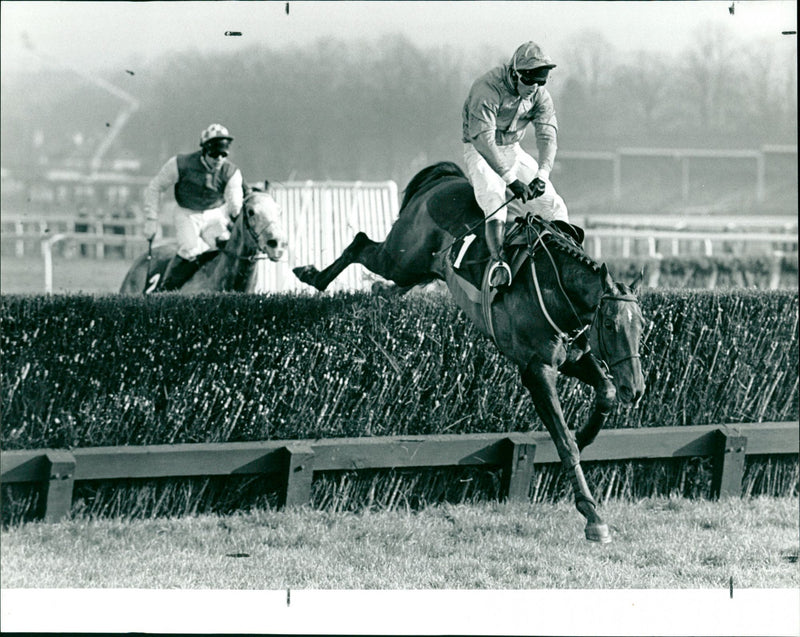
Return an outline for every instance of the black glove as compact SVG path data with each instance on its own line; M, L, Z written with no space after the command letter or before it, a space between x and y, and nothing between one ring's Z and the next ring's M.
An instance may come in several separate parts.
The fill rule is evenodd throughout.
M544 194L546 186L545 181L537 177L530 183L529 187L532 193L531 199L536 198Z
M512 191L515 196L515 198L519 198L523 203L532 198L533 197L533 193L530 187L517 179L507 186Z

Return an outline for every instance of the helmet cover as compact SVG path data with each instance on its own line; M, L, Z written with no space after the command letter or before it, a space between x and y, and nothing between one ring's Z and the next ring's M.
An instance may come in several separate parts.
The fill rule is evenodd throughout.
M515 71L520 70L549 69L557 67L543 51L540 46L530 40L517 48L512 57L510 63L511 69Z
M228 129L224 126L220 124L212 124L202 131L200 138L200 145L204 146L209 142L216 139L232 141L233 137L229 133Z

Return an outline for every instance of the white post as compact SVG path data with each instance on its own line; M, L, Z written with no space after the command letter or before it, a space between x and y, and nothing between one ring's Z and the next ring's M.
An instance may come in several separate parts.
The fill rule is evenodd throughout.
M16 241L15 246L15 253L17 257L24 257L24 240L20 238ZM21 238L24 233L24 225L21 219L14 222L15 234Z
M780 284L782 265L784 253L779 250L773 251L770 273L769 288L771 290L776 290L779 288Z
M598 236L593 236L592 239L593 250L592 250L594 258L599 260L602 256L601 242L601 238Z
M622 254L623 258L629 258L631 255L631 238L628 236L623 236L622 241Z
M101 259L105 258L104 242L103 244L102 238L104 234L104 223L102 219L95 220L95 232L98 237L96 244L96 258Z
M44 263L45 291L46 294L51 294L53 286L52 275L52 246L56 243L64 239L67 236L63 234L57 234L42 240L41 245L42 254Z

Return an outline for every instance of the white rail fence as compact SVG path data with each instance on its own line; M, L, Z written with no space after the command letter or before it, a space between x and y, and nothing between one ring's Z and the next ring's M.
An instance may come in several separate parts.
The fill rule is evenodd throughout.
M670 159L680 166L680 199L685 202L690 199L691 169L692 163L701 160L737 160L752 164L753 176L753 192L755 200L760 203L765 202L767 189L767 165L770 160L780 156L793 157L796 163L798 151L797 145L766 145L757 150L674 148L619 148L614 151L579 151L559 150L559 160L574 161L597 161L607 163L610 169L611 193L614 200L619 202L623 197L623 164L627 162L640 162L656 159Z
M360 231L364 232L372 239L380 241L385 238L397 216L399 203L397 186L394 181L376 182L308 182L273 184L270 191L284 211L289 243L288 260L277 264L266 261L258 262L254 292L293 291L312 291L292 274L291 269L298 266L313 265L321 269L336 259ZM347 268L328 288L332 291L369 289L377 277L358 263Z
M289 246L287 260L277 263L258 261L255 292L311 291L291 273L292 268L304 265L327 266L345 249L359 231L365 232L373 239L381 241L388 233L398 213L398 190L395 182L307 182L273 184L273 195L284 210ZM759 254L777 259L798 250L797 219L785 216L683 217L623 215L609 216L597 215L573 220L586 228L586 251L595 258L644 256L657 259L667 256L733 254ZM131 260L144 251L146 244L141 234L141 221L129 219L91 219L67 217L29 219L6 217L1 220L3 249L21 257L35 250L41 253L45 266L45 292L52 292L52 261L55 250L67 255L78 254L102 258L115 254ZM367 290L377 277L356 263L349 267L331 285L330 290ZM164 235L168 238L173 231L165 218Z

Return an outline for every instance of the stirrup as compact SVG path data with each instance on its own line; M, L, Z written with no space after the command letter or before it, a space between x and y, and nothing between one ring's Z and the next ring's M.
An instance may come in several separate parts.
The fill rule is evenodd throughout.
M503 260L496 260L490 267L487 278L490 286L495 288L507 286L511 284L512 274L509 265ZM501 282L494 284L492 282L498 269L505 273L500 275Z

